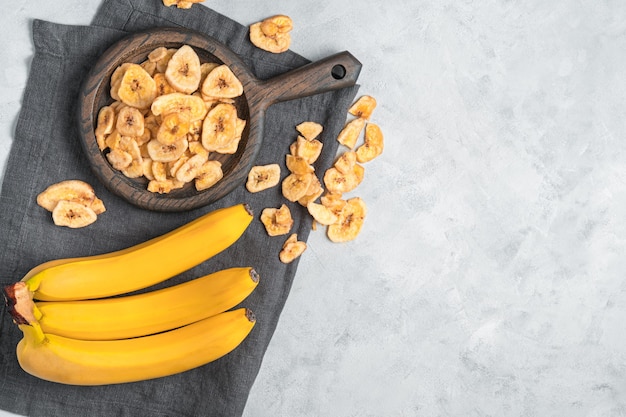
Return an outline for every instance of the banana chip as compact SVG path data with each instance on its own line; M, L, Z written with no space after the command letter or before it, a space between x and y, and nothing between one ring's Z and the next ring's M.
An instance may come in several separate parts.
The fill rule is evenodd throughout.
M165 162L169 162L174 161L181 157L188 148L188 142L186 139L182 139L171 144L164 145L156 139L152 139L147 145L148 152L152 161Z
M119 109L116 120L116 130L123 136L141 136L144 132L144 116L138 109L130 106L124 106Z
M322 225L331 225L337 223L339 220L339 216L336 214L329 208L321 204L313 202L309 202L306 207L308 211L316 222Z
M352 120L346 124L339 134L337 138L339 143L351 149L354 148L363 129L365 125L366 119L358 117Z
M359 98L347 111L358 118L370 119L371 115L375 108L377 103L373 96L365 95Z
M49 186L37 196L37 204L51 213L55 225L73 228L83 227L93 223L97 219L97 215L104 213L106 209L102 200L97 197L93 188L86 182L79 180L65 180Z
M118 97L124 104L141 109L148 108L154 100L157 93L156 84L153 78L140 65L131 63L127 67L120 81L116 92Z
M195 181L195 187L197 191L201 191L207 189L211 187L221 180L223 176L222 166L220 162L215 160L211 160L205 162L198 171L198 175Z
M313 179L314 175L313 173L309 173L302 175L292 173L285 178L282 183L282 193L285 198L291 202L295 202L306 195L309 187Z
M226 103L220 103L211 109L204 120L202 128L202 143L205 148L210 151L214 151L218 149L226 147L237 135L237 111L234 105Z
M266 208L262 211L260 219L264 226L269 236L277 236L289 233L293 225L293 221L289 207L283 203L280 208Z
M248 178L246 183L246 187L250 192L255 193L274 187L279 183L281 171L279 164L267 164L269 165L257 166L252 167L248 175Z
M321 134L323 130L323 126L318 123L310 121L305 121L296 126L296 130L306 139L310 141L317 138Z
M227 65L223 64L211 70L206 76L202 84L201 93L203 97L226 99L231 98L235 98L239 96L243 93L243 86L236 76Z
M299 136L296 141L295 145L291 151L293 155L303 158L308 164L313 164L317 160L321 153L323 147L323 143L316 139L307 139L303 136Z
M207 109L203 100L198 96L183 94L185 93L176 92L156 97L156 99L152 102L151 107L152 114L156 116L164 115L172 113L184 112L188 112L190 116L190 121L202 120L207 113Z
M358 197L353 197L346 201L346 203L341 213L341 220L337 223L329 225L327 229L327 237L333 242L346 242L355 239L360 232L367 212L366 206L363 200Z
M305 242L297 240L297 234L294 233L290 235L283 245L282 249L279 253L279 257L280 261L286 264L293 262L297 258L302 255L307 248L307 246Z
M383 152L384 144L383 134L379 126L372 123L368 123L365 128L365 132L364 143L356 149L356 153L357 161L361 163L369 162L379 156Z
M81 228L89 225L93 223L97 220L97 214L90 208L79 203L64 200L60 200L54 208L52 212L53 223L58 226L63 226L71 228Z
M164 116L157 132L156 139L162 144L167 145L172 144L182 139L186 139L190 126L190 116L188 112L182 111L183 112L171 113Z
M165 77L170 86L176 90L186 94L190 94L194 92L198 89L201 78L201 64L198 56L194 49L187 45L183 45L173 54L168 63L165 73Z
M184 9L190 9L193 5L194 4L203 2L205 0L162 0L163 4L167 7L174 6L174 4L177 8Z
M259 48L272 53L281 53L286 51L290 48L291 39L290 32L293 28L293 24L292 19L285 15L277 15L265 19L262 21L254 23L249 27L249 36L252 43Z

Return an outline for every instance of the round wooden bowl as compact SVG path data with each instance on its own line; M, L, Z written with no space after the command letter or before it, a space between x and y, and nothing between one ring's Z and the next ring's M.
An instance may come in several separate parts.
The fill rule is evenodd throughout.
M362 66L349 52L342 52L312 63L268 80L257 79L238 56L217 40L195 31L179 28L157 28L152 30L131 34L113 45L101 56L82 84L78 104L78 125L81 144L95 174L110 191L135 205L144 209L159 211L184 211L204 206L219 200L245 181L263 141L263 119L266 109L274 103L293 99L351 86L355 84ZM115 69L124 62L140 63L146 60L149 53L157 47L178 48L185 44L191 46L197 53L201 62L215 62L228 65L243 85L244 91L243 95L235 99L238 117L246 120L246 126L235 154L210 153L209 159L218 160L222 163L223 177L217 184L203 191L197 191L193 183L165 194L154 193L147 190L148 180L144 177L131 179L111 166L106 157L106 152L99 149L95 136L97 116L100 109L114 101L110 95L110 78Z

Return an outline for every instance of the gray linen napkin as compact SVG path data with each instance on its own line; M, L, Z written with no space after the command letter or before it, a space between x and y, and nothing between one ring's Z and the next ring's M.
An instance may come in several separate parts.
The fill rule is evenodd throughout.
M279 187L252 195L242 186L223 199L207 207L180 213L159 213L138 209L108 192L92 173L82 153L75 124L77 94L81 81L102 52L117 40L131 32L158 26L183 26L201 31L222 41L241 56L259 78L271 77L307 63L306 59L292 52L274 55L253 48L247 37L247 28L203 6L195 6L191 11L164 7L159 0L105 0L90 26L67 26L39 20L32 21L34 53L0 195L0 284L5 285L18 280L32 267L51 259L97 254L128 247L169 231L211 210L243 202L249 203L257 218L237 243L214 258L160 285L171 285L228 267L253 266L261 276L259 287L241 304L255 311L257 323L249 337L232 353L208 365L169 377L134 383L94 387L68 386L39 380L23 372L16 361L15 347L22 335L3 307L0 313L0 409L23 415L52 417L57 416L236 416L241 414L290 289L298 263L282 264L276 257L286 236L268 238L258 218L263 208L289 204L294 218L293 232L306 241L312 223L303 208L284 199ZM274 105L267 111L263 146L256 164L280 163L285 174L284 156L297 134L295 125L310 119L325 126L321 139L325 146L315 167L319 174L333 163L337 150L336 137L346 119L346 111L359 89L355 87ZM85 228L72 230L52 225L50 213L36 205L36 195L51 184L66 179L82 179L92 184L108 209L95 223Z

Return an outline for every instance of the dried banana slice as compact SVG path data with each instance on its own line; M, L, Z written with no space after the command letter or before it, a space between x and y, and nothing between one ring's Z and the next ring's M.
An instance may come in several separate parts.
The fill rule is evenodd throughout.
M175 48L166 48L165 50L165 54L157 61L156 62L157 68L156 66L156 71L159 73L165 73L169 61L174 54L178 50Z
M240 96L243 92L243 85L228 66L224 64L218 66L209 72L203 82L201 89L201 93L203 97L224 99L225 98L235 98Z
M195 187L197 191L202 191L211 187L221 180L223 176L222 166L220 162L215 160L211 160L206 162L199 168L197 177L195 180Z
M362 166L355 164L352 171L348 173L343 173L335 167L331 167L325 172L323 180L327 190L332 193L343 194L353 190L362 182L364 170Z
M93 223L97 220L97 215L91 208L79 203L65 200L60 200L52 211L52 216L54 224L58 226L63 226L71 228L81 228L89 225Z
M186 138L190 127L190 116L188 112L184 111L185 112L170 113L163 116L162 121L157 132L156 138L161 144L168 145L179 141Z
M99 111L96 124L95 135L99 149L102 151L106 148L105 140L106 136L110 134L113 130L115 125L115 118L116 116L115 111L112 106L103 106Z
M357 161L361 163L369 162L382 154L384 147L384 141L382 132L379 126L372 123L368 123L365 128L365 132L364 143L356 149L356 153Z
M93 201L89 207L98 215L104 213L106 210L104 203L100 198L96 197L95 197Z
M152 161L151 169L152 173L152 175L156 181L161 182L165 181L168 179L168 175L167 164L164 162L156 161Z
M313 180L314 174L310 173L302 175L298 175L292 173L283 180L282 185L282 193L285 198L291 202L295 202L306 195L310 185Z
M65 180L49 186L37 196L36 201L38 205L51 212L60 200L65 200L78 203L83 205L90 206L96 197L95 192L91 185L81 180Z
M174 179L167 179L161 181L157 180L153 180L149 181L147 188L150 192L162 194L166 194L171 192L172 190L182 188L185 184Z
M337 138L339 143L351 149L354 148L361 133L365 125L366 119L362 118L355 118L346 124L339 134Z
M269 36L277 35L275 34L279 33L286 33L290 32L293 28L293 21L289 16L280 14L269 17L265 19L261 22L261 28L264 33Z
M149 53L147 59L151 62L157 63L163 59L167 56L168 52L167 48L163 47L157 47Z
M340 155L338 159L335 161L334 166L340 173L345 174L349 174L354 171L355 163L356 165L357 157L356 152L352 151L348 151Z
M328 226L327 231L328 238L333 242L344 242L354 240L360 232L366 215L367 209L363 200L357 196L346 201L346 203L342 211L341 221L337 223Z
M317 138L321 134L323 130L323 126L318 123L310 121L305 121L296 126L296 130L306 139L310 141Z
M232 139L236 138L237 132L237 122L238 118L236 109L234 105L226 103L220 103L210 110L204 120L202 128L202 136L201 140L204 147L209 151L214 151L227 146Z
M200 167L207 161L206 157L202 154L198 154L191 157L176 170L175 178L179 181L186 183L193 181L199 174Z
M250 41L259 48L272 53L282 53L289 49L291 41L291 37L289 32L293 29L293 23L291 18L285 15L276 15L250 25L249 30Z
M180 9L190 9L193 5L193 4L202 2L205 0L163 0L163 4L168 7L175 5Z
M267 208L263 209L260 219L264 226L269 236L277 236L289 233L293 224L293 219L289 207L283 203L280 208Z
M120 135L125 136L142 136L144 132L144 115L136 108L128 106L122 106L117 115L116 128Z
M287 168L290 172L298 175L302 175L314 172L314 169L312 165L310 165L306 159L300 156L295 156L287 153L286 158L286 164Z
M323 147L323 143L316 139L309 140L302 136L298 136L294 147L291 151L293 155L301 157L310 164L312 164L317 160L321 153Z
M302 255L307 248L307 246L305 242L297 240L297 234L294 233L290 235L283 245L282 249L279 253L279 257L280 261L286 264L293 262L297 258Z
M246 183L246 187L250 192L255 193L274 187L279 183L281 171L280 165L276 164L267 164L269 165L257 166L252 167L248 175L248 178Z
M204 119L207 113L207 109L203 99L197 96L176 92L156 97L151 105L152 114L159 116L171 113L176 113L185 111L189 113L191 122Z
M153 78L140 65L131 63L124 72L117 93L120 99L124 104L141 109L148 108L154 100L157 92L156 88L156 84Z
M160 96L176 92L176 91L169 83L165 77L165 73L156 73L152 76L155 81L157 89L157 96Z
M170 86L176 90L186 94L190 94L194 92L198 89L201 77L200 60L194 49L188 45L182 45L172 56L169 61L165 73L165 77Z
M322 204L317 203L313 202L309 202L306 207L308 211L316 222L323 225L329 225L337 223L339 221L339 217L330 209Z
M304 196L298 199L298 203L305 207L311 202L315 201L319 197L323 194L324 190L322 187L320 182L317 176L313 175L311 183L308 188Z
M171 144L165 145L161 143L156 139L152 139L147 145L147 149L150 157L153 161L162 162L169 162L174 161L181 157L188 148L188 142L185 138Z
M134 158L127 152L121 149L115 148L110 151L110 152L106 154L106 158L113 168L120 171L130 166Z
M376 106L376 101L373 96L365 95L359 98L347 111L358 118L370 119L372 113Z

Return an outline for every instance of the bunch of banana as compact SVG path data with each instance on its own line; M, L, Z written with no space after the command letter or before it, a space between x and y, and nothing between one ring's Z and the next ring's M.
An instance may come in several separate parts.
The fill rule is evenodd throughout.
M60 383L78 385L97 385L132 382L175 374L206 364L231 352L247 337L255 323L255 315L247 308L232 309L246 298L257 286L260 277L252 267L229 268L180 284L158 290L129 295L125 293L150 287L198 264L225 249L239 239L250 223L253 216L246 205L237 205L211 212L165 235L124 250L96 256L51 261L34 268L20 281L4 288L5 297L14 320L24 334L17 346L17 359L23 370L39 378Z

